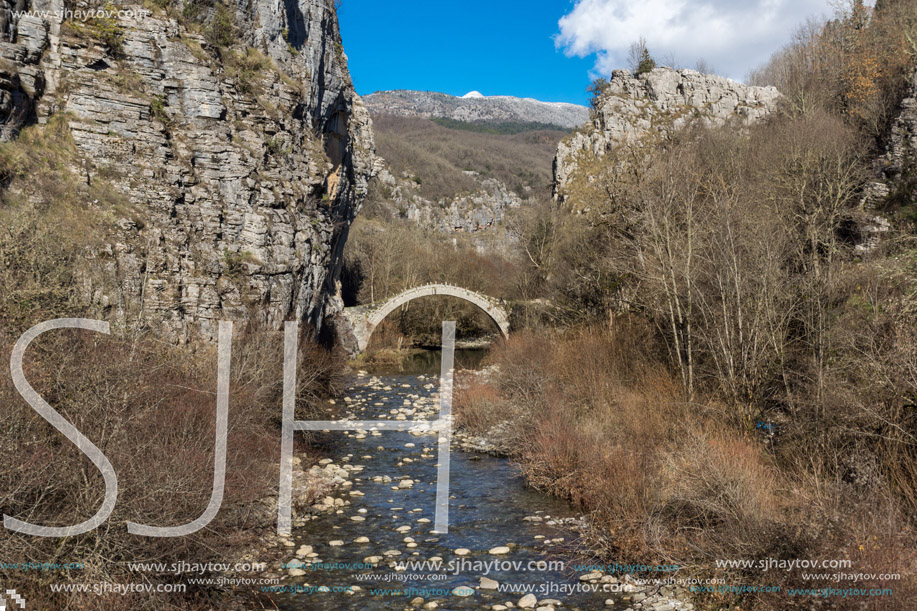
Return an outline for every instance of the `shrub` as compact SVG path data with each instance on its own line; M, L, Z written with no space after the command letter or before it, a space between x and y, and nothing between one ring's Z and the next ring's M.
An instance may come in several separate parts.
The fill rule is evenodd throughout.
M640 58L636 72L636 75L640 75L648 73L656 68L656 62L650 55L648 49L643 49Z
M233 45L237 38L237 29L235 23L235 16L231 9L227 7L222 3L218 3L214 8L212 16L208 24L205 29L205 36L207 41L220 51Z
M235 85L240 93L248 94L257 91L257 82L264 77L266 72L272 71L274 67L273 62L259 51L251 47L247 47L244 51L230 51L224 54L226 75L235 80Z

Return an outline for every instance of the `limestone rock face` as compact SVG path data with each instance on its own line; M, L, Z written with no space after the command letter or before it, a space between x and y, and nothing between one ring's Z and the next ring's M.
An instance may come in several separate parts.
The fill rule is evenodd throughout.
M901 102L900 113L892 127L888 149L886 173L892 177L897 177L917 163L917 70L915 70L911 80L908 96Z
M485 231L502 222L509 210L520 207L533 198L530 187L524 188L524 199L499 179L482 176L474 171L466 170L465 174L473 178L479 187L474 193L463 193L433 201L420 195L417 183L407 175L397 176L385 167L377 174L377 179L385 190L387 196L381 204L393 218L404 218L412 221L421 227L432 228L444 233L476 233Z
M0 0L0 142L15 138L23 126L34 120L34 102L44 91L44 79L41 70L36 66L48 44L48 24L39 18L27 15L17 16L19 12L26 9L25 0Z
M582 151L600 158L619 145L637 144L648 138L664 138L672 132L696 123L708 126L719 126L731 121L744 125L749 125L762 119L774 109L780 96L774 87L751 87L714 75L706 75L693 70L674 70L664 66L639 76L633 76L628 70L618 70L614 72L590 122L582 130L560 143L554 165L556 197L563 200L565 189L577 169L577 157Z
M360 207L376 165L370 116L352 87L342 47L333 0L252 1L233 15L238 40L226 48L216 48L193 28L163 11L149 12L149 5L118 4L119 8L148 13L144 18L119 16L105 26L118 32L117 49L90 26L26 17L9 25L0 42L0 139L12 139L27 122L47 123L52 116L62 116L83 160L73 171L91 181L101 176L123 195L124 207L104 212L117 216L120 229L103 251L88 257L97 273L86 274L85 292L116 321L148 327L174 341L186 341L196 334L213 340L219 319L254 318L276 328L294 317L320 326L340 305L335 288L349 227ZM35 0L32 8L60 9L64 0Z

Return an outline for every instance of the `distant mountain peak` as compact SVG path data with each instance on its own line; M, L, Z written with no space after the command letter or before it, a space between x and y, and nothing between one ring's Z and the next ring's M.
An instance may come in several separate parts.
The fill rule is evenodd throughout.
M399 90L376 92L363 98L366 106L372 114L445 119L474 123L528 123L560 126L569 129L580 126L590 120L588 107L567 103L548 103L529 98L520 98L508 96L485 96L477 91L470 92L461 97L435 92Z

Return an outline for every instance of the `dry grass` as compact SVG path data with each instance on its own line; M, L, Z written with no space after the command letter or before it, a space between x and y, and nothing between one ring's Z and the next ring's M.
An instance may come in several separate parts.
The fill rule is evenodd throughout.
M459 425L473 431L482 432L488 431L502 422L506 419L507 406L503 406L499 409L494 409L494 405L502 399L493 384L478 383L470 385L461 392L462 402L462 407L458 415L458 421Z
M280 446L279 425L283 334L243 330L234 341L225 497L219 515L206 530L178 539L152 539L128 535L124 523L128 520L151 525L182 525L196 519L208 504L212 488L215 423L216 356L214 347L172 348L150 338L134 341L79 332L58 332L41 337L29 351L25 374L37 391L109 457L119 477L118 506L103 527L86 534L62 540L44 540L10 534L0 546L5 561L84 562L86 569L65 574L2 575L41 608L92 608L98 602L79 595L51 595L47 588L48 581L134 581L137 576L127 573L126 561L226 561L257 545L259 534L272 530L271 513L260 511L262 500L275 494ZM93 515L102 498L101 480L95 467L19 398L7 377L0 379L0 402L10 407L0 417L5 434L0 442L0 451L10 468L0 474L0 492L4 512L38 524L67 525ZM325 416L323 400L340 385L342 360L302 341L297 393L303 417ZM195 592L199 600L162 595L129 601L133 608L187 608L220 606L221 592ZM8 354L13 336L3 331L3 353Z
M519 332L492 354L491 361L500 367L496 375L460 390L456 400L458 423L481 435L508 421L517 459L532 486L568 499L591 515L597 529L584 541L608 561L672 563L688 568L683 576L727 577L729 583L817 587L813 582L802 581L800 573L725 572L715 568L714 560L726 558L852 558L857 572L907 572L914 561L913 536L890 496L870 506L847 494L850 488L828 476L779 466L763 440L747 434L728 417L730 407L701 397L685 404L679 382L663 363L647 355L664 354L647 325L635 319L618 321L613 334L603 327L551 335ZM786 596L716 596L701 599L703 609L772 609L808 604ZM895 596L872 609L907 609L917 598L911 579L893 585Z

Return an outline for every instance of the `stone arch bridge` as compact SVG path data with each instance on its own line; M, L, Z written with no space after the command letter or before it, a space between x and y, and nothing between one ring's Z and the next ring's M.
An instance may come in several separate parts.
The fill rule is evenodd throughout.
M338 319L338 333L344 346L353 356L365 351L374 330L387 316L401 306L415 299L431 296L451 296L470 302L485 312L495 323L504 337L508 337L509 329L509 313L505 302L461 287L445 284L429 284L407 290L383 302L353 307L344 308Z

